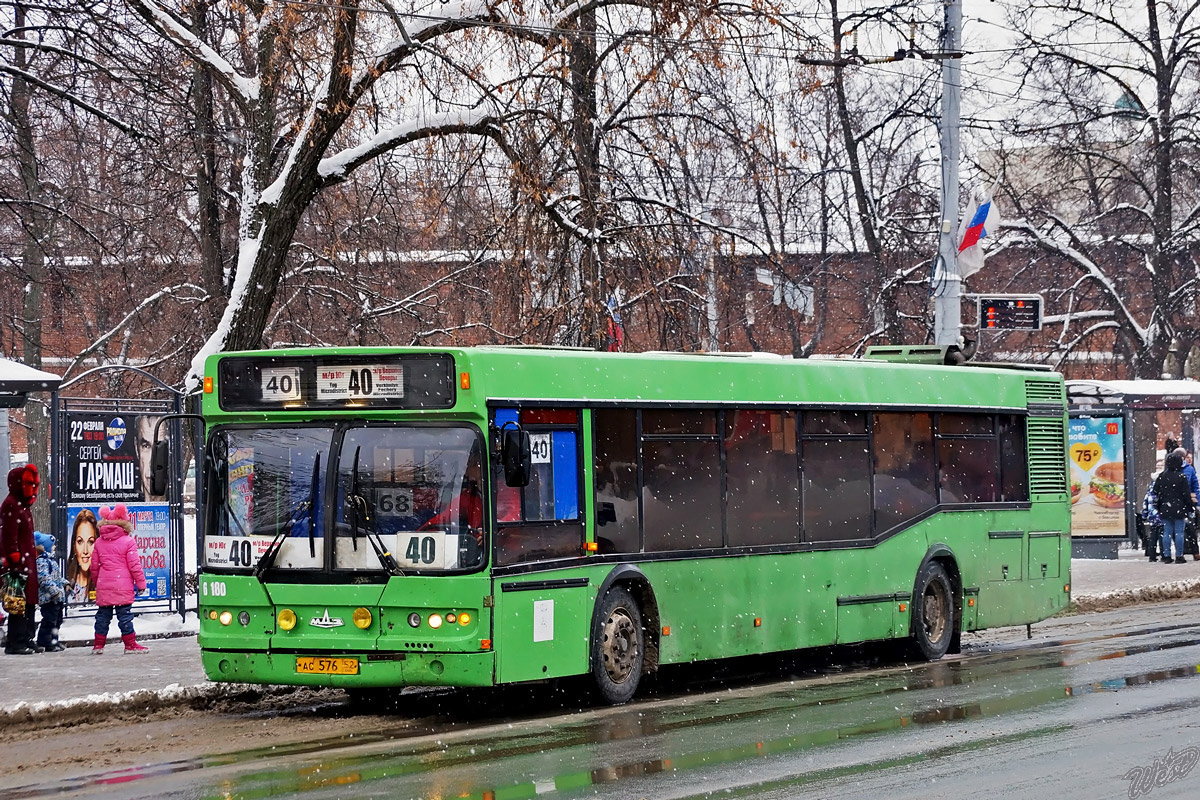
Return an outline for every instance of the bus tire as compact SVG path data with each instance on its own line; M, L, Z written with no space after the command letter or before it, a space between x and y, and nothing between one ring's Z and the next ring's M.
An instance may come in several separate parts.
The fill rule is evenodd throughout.
M945 569L938 561L930 561L925 563L917 574L912 602L911 636L914 654L928 661L938 660L946 654L954 637L954 622L959 617L956 613L953 586Z
M598 604L591 648L591 673L601 700L615 706L628 702L636 692L644 671L645 643L641 611L632 594L622 586L614 586L608 590Z

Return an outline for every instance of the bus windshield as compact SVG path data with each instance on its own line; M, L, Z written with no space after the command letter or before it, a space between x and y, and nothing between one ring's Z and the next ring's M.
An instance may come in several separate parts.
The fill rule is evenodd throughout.
M215 434L210 448L212 453L213 505L205 538L205 565L248 570L255 568L274 544L277 549L272 559L274 566L317 568L323 566L324 513L323 488L333 430L321 427L280 427L261 429L226 429ZM303 539L305 546L283 547L287 538Z
M484 495L481 477L483 460L481 437L476 429L465 427L430 427L366 426L347 429L342 441L338 467L338 495L335 510L335 569L380 569L381 549L392 556L397 570L442 570L475 568L482 563Z
M334 427L305 426L222 430L214 434L210 522L204 544L206 566L265 574L293 571L381 572L399 576L408 572L474 569L483 564L484 491L482 483L483 441L475 427L366 425L346 428L339 438ZM332 509L327 501L327 467L337 464ZM326 513L332 511L333 529L326 529Z

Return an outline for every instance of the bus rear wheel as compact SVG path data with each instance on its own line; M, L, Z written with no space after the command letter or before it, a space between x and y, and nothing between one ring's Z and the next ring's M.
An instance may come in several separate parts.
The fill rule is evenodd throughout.
M641 611L629 590L619 586L610 589L601 600L596 613L597 624L594 632L591 653L591 666L592 676L601 699L608 704L619 705L629 701L636 692L642 676L645 651Z
M947 653L953 638L956 615L954 605L954 594L951 581L944 567L935 560L925 564L918 573L915 583L912 607L911 633L915 655L930 661L938 660Z

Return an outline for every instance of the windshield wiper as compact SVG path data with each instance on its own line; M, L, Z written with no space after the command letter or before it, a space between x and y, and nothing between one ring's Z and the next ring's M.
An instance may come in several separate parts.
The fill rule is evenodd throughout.
M265 573L271 569L278 554L294 526L300 519L302 514L307 511L309 515L309 531L310 555L315 557L315 541L314 536L316 496L319 487L320 453L318 452L315 457L309 497L298 504L286 523L278 529L276 534L262 556L254 567L253 573L261 583L265 582Z
M351 513L351 528L353 549L357 550L357 543L360 512L367 523L364 527L366 539L371 545L385 571L394 576L403 576L403 572L392 555L385 547L377 531L373 529L373 519L369 510L369 505L359 490L359 457L361 446L355 452L349 501Z

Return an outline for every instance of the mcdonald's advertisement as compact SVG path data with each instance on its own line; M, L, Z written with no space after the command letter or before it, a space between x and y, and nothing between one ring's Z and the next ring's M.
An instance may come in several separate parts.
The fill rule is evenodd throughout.
M1126 530L1126 499L1124 421L1121 417L1106 417L1086 418L1080 417L1069 420L1069 447L1073 537L1124 537Z

